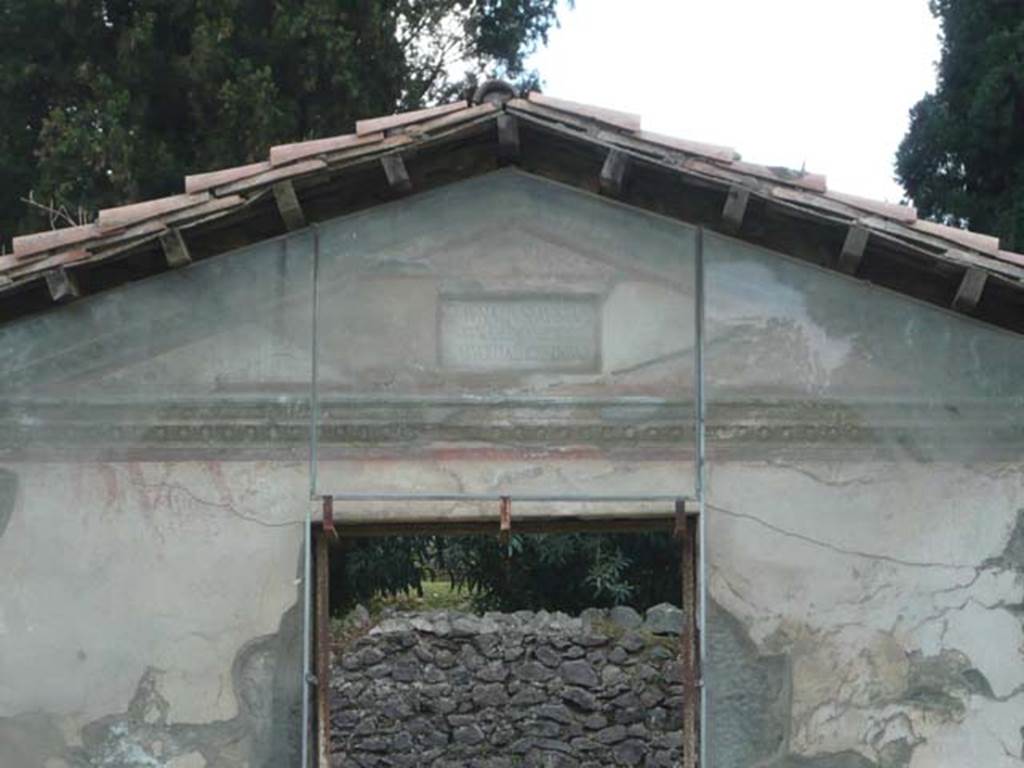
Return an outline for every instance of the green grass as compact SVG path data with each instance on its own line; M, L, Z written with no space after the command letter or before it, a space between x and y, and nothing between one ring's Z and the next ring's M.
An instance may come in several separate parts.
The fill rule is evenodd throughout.
M330 624L332 643L336 652L341 651L367 632L379 619L384 610L388 608L399 611L432 611L443 610L473 612L472 605L469 594L461 588L457 589L447 579L437 581L423 581L422 586L423 596L413 593L405 593L393 596L380 596L373 598L367 608L370 615L370 624L364 627L353 626L343 617L332 617Z
M433 611L437 610L472 611L470 595L462 589L456 589L447 579L437 581L425 581L422 585L423 593L422 597L415 593L408 593L395 596L374 598L369 607L371 614L375 616L388 607L403 611Z

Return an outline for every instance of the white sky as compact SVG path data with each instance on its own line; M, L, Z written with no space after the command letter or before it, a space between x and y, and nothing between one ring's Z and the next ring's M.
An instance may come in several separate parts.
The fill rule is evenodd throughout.
M939 58L938 25L929 13L927 0L577 0L575 9L561 8L561 28L551 32L549 45L532 56L528 64L540 71L546 94L640 114L646 129L733 147L748 161L799 168L827 175L830 189L899 202L903 191L893 179L893 157L907 127L909 108L935 85L935 62Z

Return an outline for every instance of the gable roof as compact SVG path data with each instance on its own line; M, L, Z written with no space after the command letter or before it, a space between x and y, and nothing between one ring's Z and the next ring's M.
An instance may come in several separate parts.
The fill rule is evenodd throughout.
M829 190L825 176L744 162L735 150L644 131L639 116L531 93L519 97L504 83L488 83L470 100L357 122L354 133L272 147L265 161L187 176L182 194L102 210L91 224L15 237L13 254L0 256L0 321L229 250L406 194L482 173L507 164L720 232L1024 333L1024 255L1003 250L997 238L918 219L915 209Z

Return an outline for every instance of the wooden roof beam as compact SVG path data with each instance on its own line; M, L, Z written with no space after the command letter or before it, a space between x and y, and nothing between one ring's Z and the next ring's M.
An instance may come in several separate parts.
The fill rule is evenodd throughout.
M973 313L979 302L988 279L988 274L980 269L974 268L968 268L964 274L951 305L953 309L965 313Z
M750 196L750 190L733 185L729 190L726 201L723 208L721 228L725 233L733 235L738 233L742 226Z
M189 250L178 229L172 228L160 237L160 243L163 250L167 265L171 268L178 268L190 264L192 261Z
M55 302L60 302L76 298L80 295L80 290L76 279L63 267L59 267L54 269L47 271L44 276L51 298Z
M504 163L513 163L518 160L520 153L520 144L518 120L514 115L503 112L497 116L498 148L499 160Z
M284 180L273 184L273 192L278 211L288 231L295 231L306 226L305 216L291 180Z
M600 190L603 194L613 197L620 197L623 192L631 163L631 159L628 153L614 148L609 150L601 170L599 180Z
M412 189L412 183L403 158L401 154L393 153L381 157L381 163L387 178L388 183L394 193L401 195L409 193Z
M869 230L858 224L854 224L849 228L840 254L838 258L836 266L838 270L849 275L855 275L860 267L869 237Z

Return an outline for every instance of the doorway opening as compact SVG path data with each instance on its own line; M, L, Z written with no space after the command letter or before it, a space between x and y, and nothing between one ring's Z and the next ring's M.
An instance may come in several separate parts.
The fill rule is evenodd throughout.
M699 668L697 514L680 501L672 511L643 518L533 518L513 523L504 502L500 521L488 524L448 522L345 527L326 517L314 529L315 751L318 767L365 764L416 765L473 759L505 759L556 765L581 760L696 766L699 747ZM389 580L375 588L391 598L367 600L376 564Z

